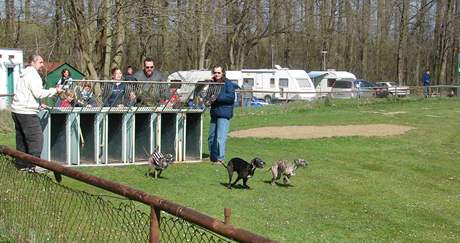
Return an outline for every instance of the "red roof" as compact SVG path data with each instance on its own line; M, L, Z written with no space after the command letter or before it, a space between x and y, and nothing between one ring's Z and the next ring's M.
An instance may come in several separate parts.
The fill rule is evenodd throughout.
M44 67L41 69L44 74L47 74L51 72L59 67L64 64L66 63L64 62L44 62Z

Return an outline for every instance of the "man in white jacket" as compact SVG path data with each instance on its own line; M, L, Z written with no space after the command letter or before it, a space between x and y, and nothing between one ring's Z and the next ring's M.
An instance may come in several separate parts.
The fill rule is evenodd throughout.
M18 81L15 85L15 93L11 107L13 120L15 125L16 135L16 149L36 157L40 157L43 145L43 138L40 120L37 114L41 108L39 102L40 99L51 96L62 92L62 87L52 88L47 90L42 88L42 80L38 72L43 66L43 58L39 55L32 55L29 59L29 64L23 71ZM25 161L16 160L16 167L19 169L36 169L33 165ZM60 175L55 175L57 180L60 181Z

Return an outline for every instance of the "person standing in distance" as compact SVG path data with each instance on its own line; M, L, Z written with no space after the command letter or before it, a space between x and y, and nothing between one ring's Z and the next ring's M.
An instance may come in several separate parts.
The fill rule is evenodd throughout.
M231 118L233 117L233 110L235 99L235 87L233 83L225 77L225 71L223 67L219 65L217 65L212 68L212 80L215 82L223 83L218 94L212 102L210 112L211 118L208 139L208 146L210 153L210 160L213 162L223 163L225 158L225 147Z
M431 79L430 72L429 70L425 70L427 71L423 74L422 81L423 89L425 98L429 97L430 95L430 87Z
M32 55L29 59L29 65L24 70L15 86L15 92L11 106L12 116L15 125L16 137L16 149L36 157L40 158L43 145L43 138L40 120L37 114L41 108L46 106L38 104L40 99L52 96L63 91L61 86L57 86L56 88L51 88L47 90L42 88L42 80L38 72L43 66L43 58L39 55ZM16 167L19 169L29 169L36 171L36 167L26 161L16 160ZM56 173L55 172L55 178L59 183L61 180L61 175Z

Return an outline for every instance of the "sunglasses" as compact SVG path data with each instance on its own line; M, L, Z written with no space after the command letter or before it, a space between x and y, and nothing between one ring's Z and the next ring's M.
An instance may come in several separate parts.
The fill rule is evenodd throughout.
M222 72L213 72L213 74L222 74Z
M145 66L145 69L153 69L155 67L153 66Z

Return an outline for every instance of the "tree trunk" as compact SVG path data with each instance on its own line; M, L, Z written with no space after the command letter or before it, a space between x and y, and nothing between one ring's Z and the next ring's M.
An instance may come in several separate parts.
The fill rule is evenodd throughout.
M13 0L5 0L5 6L4 4L5 9L6 21L5 35L6 39L6 44L11 46L12 45L14 41L14 37L16 36L16 22L15 1Z
M362 70L362 77L369 79L368 67L369 65L368 61L368 57L369 53L368 52L370 43L369 42L369 24L371 20L371 16L370 9L371 1L369 0L365 0L363 3L362 12L361 17L362 15L362 20L361 24L362 32L361 38L362 38Z
M397 67L398 79L399 85L403 85L403 82L405 78L406 66L405 60L406 56L405 50L407 49L408 22L409 2L409 0L403 0L400 6L400 10L399 35L398 39L397 58Z
M55 7L53 23L54 27L55 43L55 53L59 56L61 56L62 51L61 50L61 45L62 37L61 37L64 33L62 25L63 20L62 19L62 11L63 5L62 0L55 0Z
M111 0L105 0L104 3L104 10L105 12L104 21L105 19L103 28L105 28L105 36L103 36L105 40L105 48L104 55L103 68L103 72L102 74L105 80L110 78L111 58L112 50L112 15Z
M205 64L207 44L212 30L211 26L214 24L214 20L216 12L215 8L212 12L209 7L211 3L205 0L205 1L201 0L200 3L201 9L199 17L198 16L199 22L199 36L198 45L199 43L198 67L201 71L205 68Z
M124 55L125 37L125 13L126 1L124 0L116 0L115 4L116 12L115 10L116 16L116 30L115 34L116 38L116 42L115 51L111 67L113 68L117 67L121 67Z
M29 23L31 19L31 13L30 9L31 5L31 0L25 0L24 3L24 19L26 23Z

